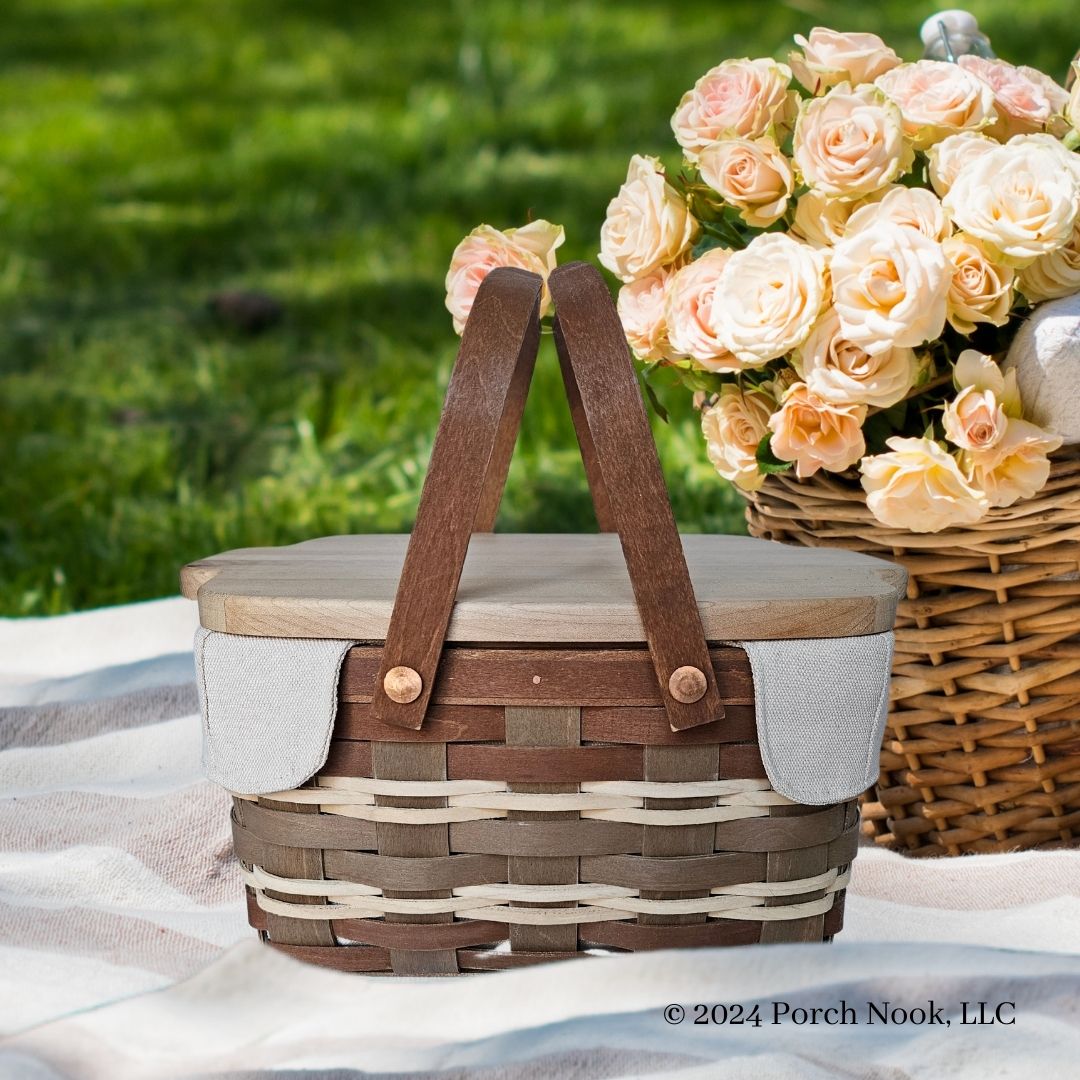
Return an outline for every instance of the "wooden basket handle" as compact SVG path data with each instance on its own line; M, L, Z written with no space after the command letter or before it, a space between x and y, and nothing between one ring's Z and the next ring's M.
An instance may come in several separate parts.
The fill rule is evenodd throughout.
M599 271L586 263L571 263L552 271L549 285L556 309L555 341L570 402L577 399L584 414L583 428L588 431L615 528L618 535L672 730L682 730L723 718L724 711L681 542L623 329L609 290Z
M535 361L539 338L540 277L520 270L503 268L490 272L478 291L452 374L394 604L372 702L375 717L404 728L419 729L425 716L472 531L492 528ZM567 393L600 525L618 531L642 622L672 729L679 730L716 720L724 714L680 541L623 332L609 292L600 274L585 263L575 263L553 270L549 284L557 309L555 336Z

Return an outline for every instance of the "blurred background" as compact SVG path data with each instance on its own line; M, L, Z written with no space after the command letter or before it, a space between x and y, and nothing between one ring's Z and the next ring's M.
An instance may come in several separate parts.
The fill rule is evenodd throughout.
M705 0L541 3L537 0L390 2L379 0L6 0L0 57L0 615L46 614L176 593L180 564L224 548L289 542L329 533L409 529L457 341L444 308L443 276L454 244L480 221L503 229L542 216L567 227L560 261L595 258L604 210L635 151L679 163L668 120L681 94L708 68L728 56L787 55L792 35L818 25L878 32L908 60L921 55L916 30L934 3ZM595 529L549 338L530 400L499 527L540 532ZM686 394L660 384L671 423L654 422L677 518L685 531L742 531L740 501L710 468ZM1079 36L1075 0L983 0L969 5L1005 59L1035 65L1062 82Z

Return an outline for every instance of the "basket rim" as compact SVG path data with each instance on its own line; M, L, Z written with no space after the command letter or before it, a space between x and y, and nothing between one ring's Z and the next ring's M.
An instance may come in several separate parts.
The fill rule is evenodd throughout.
M759 525L782 527L786 519L824 546L841 545L845 539L868 541L897 553L907 549L961 548L989 554L1002 554L1071 541L1080 542L1080 445L1052 454L1049 478L1037 494L1007 507L991 508L978 522L962 527L953 527L932 533L920 533L881 524L866 506L866 497L853 470L839 474L819 474L800 480L788 473L770 475L758 491L739 491L747 501L747 517Z

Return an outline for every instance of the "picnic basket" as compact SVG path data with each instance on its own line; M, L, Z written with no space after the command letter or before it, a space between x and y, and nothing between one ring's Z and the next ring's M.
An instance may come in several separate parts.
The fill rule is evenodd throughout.
M234 843L245 874L250 922L271 945L295 956L343 970L420 976L477 972L611 951L829 939L841 928L846 877L858 841L858 804L803 805L775 792L766 777L755 721L755 688L746 652L728 641L883 634L890 630L903 574L890 564L839 551L802 551L741 537L687 536L677 532L631 362L607 286L592 267L573 263L551 273L555 344L602 534L577 536L493 535L493 526L536 356L541 279L520 270L496 269L483 282L462 338L411 537L343 535L277 549L246 549L191 563L181 574L185 595L198 600L203 628L229 636L347 639L329 755L315 777L294 790L234 798Z
M1074 447L1054 457L1048 482L1037 496L991 511L977 524L926 535L883 526L871 514L857 485L821 475L800 482L787 476L770 477L760 492L748 494L747 522L752 535L799 545L830 546L896 560L908 570L907 594L898 607L891 710L883 742L880 780L862 810L869 831L879 842L914 856L937 856L1078 844L1080 832L1080 452Z

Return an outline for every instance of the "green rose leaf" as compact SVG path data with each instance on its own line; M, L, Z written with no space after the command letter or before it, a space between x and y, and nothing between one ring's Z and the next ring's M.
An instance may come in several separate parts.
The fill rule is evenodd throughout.
M778 474L790 470L793 463L779 459L773 452L770 445L771 435L766 435L760 442L757 447L755 456L759 471L766 475Z
M643 379L642 384L649 403L660 419L666 424L670 423L670 419L668 411L660 401L654 389L647 379Z

